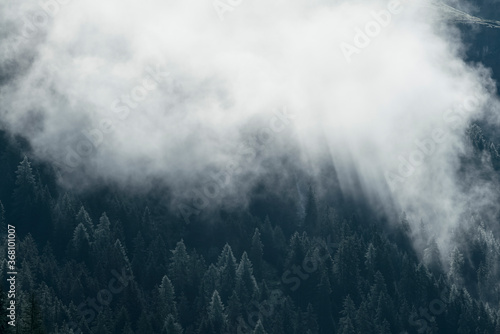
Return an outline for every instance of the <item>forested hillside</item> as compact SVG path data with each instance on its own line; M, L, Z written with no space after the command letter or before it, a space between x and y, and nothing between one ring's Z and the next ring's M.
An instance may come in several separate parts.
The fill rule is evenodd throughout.
M419 231L412 231L404 212L396 226L374 219L367 210L357 208L338 198L334 201L316 195L314 182L310 183L302 215L298 203L288 202L269 194L264 183L250 206L236 210L221 210L211 217L185 222L181 215L162 203L168 196L168 188L160 185L148 194L137 194L117 187L107 186L92 193L63 192L55 186L56 171L30 159L30 148L21 138L10 138L3 132L0 144L2 253L6 251L6 224L14 225L17 232L17 278L18 322L15 328L6 325L7 258L2 256L1 333L215 333L343 333L500 333L500 267L500 245L490 228L472 208L467 227L456 231L454 237L460 246L452 249L449 254L440 254L435 240L427 231L428 224L440 223L421 221ZM477 157L468 157L474 165L492 164L498 171L498 147L483 135L480 127L474 124L469 131L470 145L476 147ZM422 254L417 254L411 245L417 237L427 245ZM440 263L441 255L450 259L449 265Z
M105 0L0 0L0 334L414 334L419 333L500 334L500 10L499 0L318 0L271 1L261 0Z

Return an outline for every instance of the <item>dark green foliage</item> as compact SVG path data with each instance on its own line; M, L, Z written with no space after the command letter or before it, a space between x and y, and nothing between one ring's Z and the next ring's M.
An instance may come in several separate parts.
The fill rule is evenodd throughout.
M316 201L316 197L311 186L310 185L308 192L306 205L305 212L305 217L304 222L305 228L309 233L313 233L317 232L318 226L317 227L318 221L318 210Z
M263 253L264 255L263 247L264 247L261 241L261 236L260 232L258 228L256 228L254 233L252 237L252 242L250 254L250 259L252 262L254 266L254 271L255 275L258 279L262 278L262 271Z
M271 196L264 207L275 205L270 220L265 211L256 215L244 208L227 211L216 218L199 218L196 226L187 226L162 203L164 193L136 196L122 190L106 187L88 195L70 191L63 193L47 186L55 179L44 166L31 161L14 149L1 148L0 168L5 174L0 191L0 235L5 236L6 223L18 226L17 254L19 327L11 333L96 333L241 334L299 334L350 333L377 334L426 331L430 333L500 333L498 306L500 302L500 247L493 228L474 214L453 236L458 246L450 250L442 249L431 233L431 222L416 224L404 214L390 227L354 215L358 207L339 206L310 189L305 200L305 215L284 219L299 211L295 202L285 204ZM489 141L479 127L471 127L469 134L473 147L487 158L480 163L491 163L496 168L498 148ZM5 319L6 286L2 286L0 315ZM422 244L421 255L413 250L412 242ZM297 287L282 280L286 271ZM0 322L0 333L8 333L5 322ZM0 275L5 284L5 271ZM0 245L5 250L5 238Z
M158 289L158 295L159 301L158 310L159 318L166 319L169 314L173 316L175 320L178 316L177 309L176 300L174 288L169 278L165 275L163 278L161 283Z
M5 214L5 210L2 202L0 200L0 236L5 237L7 234L7 224Z
M247 304L254 300L258 299L259 295L259 289L256 282L255 278L253 274L253 266L250 260L249 260L246 252L244 252L241 258L238 268L236 272L236 291L240 299L243 304Z
M218 269L220 273L220 278L221 296L222 300L227 300L232 293L235 288L236 282L236 276L237 264L236 259L233 254L231 247L227 243L223 249L221 254L218 259L217 263Z
M355 324L356 311L355 306L352 300L349 295L345 299L343 305L343 309L341 313L342 317L340 318L339 325L339 334L354 334L359 332L356 331Z
M181 325L175 321L174 315L170 314L166 318L163 332L166 334L183 334L183 330Z
M3 288L1 284L0 286L0 333L4 333L6 334L11 332L7 323L11 319L7 318L7 316L9 311L7 310L8 304L7 295L3 290Z
M11 220L16 222L18 226L18 233L25 234L31 231L33 234L33 229L34 227L36 232L39 232L38 220L35 214L35 210L37 209L37 190L35 180L29 159L25 155L24 158L19 164L15 173L16 177L15 186L12 197L11 214L12 219Z
M257 324L252 334L267 334L267 333L264 328L262 323L259 319L257 323Z
M39 305L34 293L31 293L28 298L25 308L24 308L20 326L22 334L45 334L46 332L44 328L42 317L42 313Z

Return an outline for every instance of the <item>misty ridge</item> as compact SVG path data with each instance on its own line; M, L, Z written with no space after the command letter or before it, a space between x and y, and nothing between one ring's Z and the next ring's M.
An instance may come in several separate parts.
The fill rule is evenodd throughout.
M318 175L314 167L332 164L337 171L342 192L364 192L368 198L383 198L382 205L411 214L418 210L415 220L447 220L435 227L441 244L471 203L494 207L496 200L495 184L491 183L462 188L462 179L457 175L458 161L466 149L464 131L471 122L482 118L495 125L497 101L495 86L488 69L479 64L465 64L459 30L449 25L436 8L412 2L293 2L284 10L277 4L266 4L266 12L276 15L261 15L259 4L241 4L237 10L224 12L225 21L221 23L210 4L160 2L126 3L111 11L109 7L71 1L67 3L48 2L45 9L36 2L23 4L18 16L8 14L17 8L5 8L5 59L14 73L2 90L3 122L10 131L27 136L38 159L54 162L65 172L60 184L78 189L84 189L102 181L142 187L153 177L164 178L177 196L195 197L196 185L210 180L210 174L221 173L232 163L242 170L225 175L231 179L224 191L241 198L242 204L255 181L282 167L274 157L286 156L301 171L313 178ZM297 117L284 134L266 133L264 129L276 110L283 106ZM269 148L250 159L238 153L238 145L262 144L264 136L274 137ZM432 156L411 155L435 135L441 138ZM20 36L26 38L13 47L8 43ZM240 6L245 6L245 14L238 15ZM30 22L26 13L37 13ZM190 13L181 21L182 13Z
M103 332L119 332L125 329L111 329L104 319L119 319L121 310L95 308L92 318L72 309L111 279L110 272L130 267L130 287L138 296L116 293L120 306L126 308L131 332L172 333L321 333L370 333L353 314L364 307L379 313L378 323L365 326L374 332L444 332L451 320L430 320L417 307L434 303L437 287L447 295L439 300L445 314L470 314L451 310L450 294L482 304L490 323L476 333L499 331L499 241L500 102L497 87L500 70L500 6L496 1L338 0L296 0L134 1L28 0L20 2L0 1L0 169L5 176L0 193L0 222L19 225L20 242L31 244L31 234L40 249L50 243L58 262L75 260L97 275L64 297L64 287L54 293L68 309L64 316L49 315L43 322L47 332ZM235 321L252 311L238 304L262 303L270 298L278 309L319 316L317 325L271 325L273 316L258 315L259 321ZM414 296L396 296L401 279L385 261L414 269L430 287L423 301ZM161 283L165 309L153 316L155 305L141 306L144 316L132 314L133 297L145 301ZM139 274L140 245L151 248L149 275ZM227 266L233 266L247 285L245 289L235 282L223 283ZM306 290L331 295L331 302L305 303ZM342 269L344 252L356 254L356 270ZM381 290L397 311L379 311ZM189 253L193 279L178 273ZM344 292L326 292L328 272ZM279 290L279 308L276 299L262 292L265 285ZM207 310L209 318L195 320L188 310ZM299 287L290 291L281 275L285 271ZM209 317L224 312L224 326ZM380 260L394 249L396 259ZM26 278L26 292L37 285ZM37 303L26 293L23 303ZM335 240L312 242L317 236ZM104 264L94 260L107 253ZM179 310L166 303L174 298Z

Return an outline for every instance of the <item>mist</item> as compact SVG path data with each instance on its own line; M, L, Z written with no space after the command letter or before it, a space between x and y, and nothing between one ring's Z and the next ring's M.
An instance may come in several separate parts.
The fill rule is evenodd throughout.
M495 217L494 203L498 201L497 183L485 183L472 176L466 180L458 176L459 160L469 150L464 134L471 121L486 118L493 124L499 123L492 111L499 106L490 70L479 64L464 63L464 48L459 31L434 6L422 6L414 1L227 1L117 1L73 0L0 4L2 28L0 50L2 64L0 120L2 128L30 139L35 158L54 164L61 172L60 187L84 190L106 182L141 188L154 178L163 178L177 196L186 200L201 183L213 181L224 185L224 191L243 200L255 181L277 166L262 163L270 159L290 156L297 168L314 177L322 164L334 164L343 193L364 193L379 211L405 211L414 223L426 220L442 250L448 249L450 232L460 224L472 205Z

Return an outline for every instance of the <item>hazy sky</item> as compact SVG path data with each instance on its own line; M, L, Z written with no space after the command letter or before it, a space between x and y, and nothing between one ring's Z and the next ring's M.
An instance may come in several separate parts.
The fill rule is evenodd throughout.
M197 178L207 178L207 173L236 166L244 171L262 172L261 158L294 153L298 165L317 166L326 159L333 159L344 191L351 191L353 170L360 177L363 190L375 199L392 199L417 222L422 218L430 222L442 245L471 201L488 208L498 199L492 184L463 188L463 181L456 177L459 156L465 152L463 133L470 120L487 115L497 102L489 70L479 65L466 65L462 59L464 49L458 32L431 6L418 6L415 1L270 1L256 0L196 1L192 0L100 1L93 0L0 2L0 52L3 76L0 90L2 126L29 138L38 157L64 166L69 171L60 182L65 186L91 185L99 180L108 180L136 186L151 176L165 177L178 191ZM231 183L245 191L245 180L237 178L241 173L232 175ZM256 144L263 153L255 154Z

